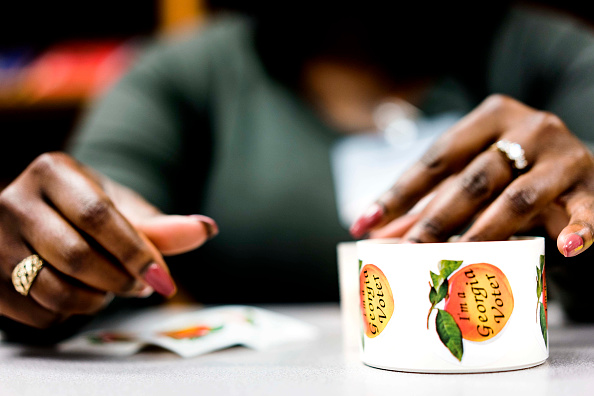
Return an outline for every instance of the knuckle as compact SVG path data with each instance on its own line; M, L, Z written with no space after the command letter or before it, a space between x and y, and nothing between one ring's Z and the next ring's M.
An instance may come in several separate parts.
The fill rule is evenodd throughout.
M511 105L514 100L508 96L503 94L491 94L482 102L481 106L484 111L492 113L499 113L503 109L507 108Z
M460 188L464 193L472 198L482 198L491 195L493 188L492 184L489 177L489 174L486 169L483 168L478 170L474 170L463 175L460 181Z
M128 243L126 247L122 249L120 260L129 267L136 267L140 264L148 263L152 259L151 255L148 250L141 241Z
M14 206L15 198L15 190L14 186L9 186L4 189L0 195L0 214L3 214L7 213L12 212Z
M533 208L534 208L538 201L538 195L537 191L533 188L529 187L524 187L516 189L506 190L506 195L507 203L508 207L512 210L512 212L518 215L525 215L531 212Z
M422 235L427 237L433 240L441 240L445 235L445 230L444 223L442 220L435 217L429 217L420 221L419 227Z
M532 138L538 141L540 145L551 146L559 146L559 142L562 135L559 134L569 133L569 131L561 119L554 114L546 111L535 111L530 116L525 119L525 124Z
M568 157L571 161L568 166L569 169L582 169L587 171L591 171L594 166L594 158L592 154L589 149L582 145L580 145L571 149L571 155Z
M57 165L62 161L64 154L58 153L43 153L33 160L30 168L32 173L37 176L43 177L54 172Z
M566 131L567 129L563 121L556 115L552 113L545 111L541 111L537 113L537 117L541 132L542 131L548 133L558 133L561 131Z
M0 216L5 224L11 228L17 228L31 221L34 217L34 214L32 217L32 204L17 185L11 184L3 190L0 196Z
M112 202L105 197L95 197L88 200L82 204L79 213L79 222L85 227L92 229L96 229L100 228L110 220L112 214L113 206Z
M411 192L399 182L397 182L376 201L378 205L382 206L384 210L386 215L389 215L399 213L399 208L402 203L410 201L412 197Z
M431 146L421 157L420 162L427 170L432 170L436 171L443 170L446 162L445 154L447 151L443 148L448 146L443 140L440 144Z
M76 241L68 244L61 249L62 257L63 260L68 269L69 275L74 276L80 273L83 269L91 256L91 252L90 248L87 244L80 241Z

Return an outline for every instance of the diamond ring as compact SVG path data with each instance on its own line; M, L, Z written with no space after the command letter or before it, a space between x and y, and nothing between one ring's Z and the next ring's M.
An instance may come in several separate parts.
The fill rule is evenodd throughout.
M525 169L528 164L525 157L525 153L520 144L503 139L497 142L492 145L491 148L500 152L505 155L510 163L515 169L520 171Z

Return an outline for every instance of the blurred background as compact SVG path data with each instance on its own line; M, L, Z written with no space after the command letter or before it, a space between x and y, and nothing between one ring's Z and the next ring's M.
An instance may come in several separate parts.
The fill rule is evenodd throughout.
M89 2L61 5L54 2L20 2L5 0L0 7L0 132L2 139L0 146L0 190L25 168L28 163L42 152L62 149L85 105L108 88L131 66L149 40L162 37L177 36L180 31L193 29L214 14L234 9L249 12L252 7L261 7L266 2L238 0L140 0ZM590 10L587 2L550 0L528 3L572 14L590 23L594 20L594 10ZM365 6L373 7L374 2L366 2Z

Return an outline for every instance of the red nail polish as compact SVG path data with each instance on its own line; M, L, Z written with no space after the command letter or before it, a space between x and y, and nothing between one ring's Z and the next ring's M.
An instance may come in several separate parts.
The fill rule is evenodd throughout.
M384 215L384 210L382 206L376 203L371 205L367 211L351 226L350 231L351 235L355 238L359 238L366 234L370 229L372 227L376 225L380 222Z
M169 274L161 267L156 263L151 263L148 267L144 275L144 279L155 291L167 297L171 296L175 290L175 285Z
M210 239L214 237L219 233L219 229L217 224L212 218L202 215L191 215L188 217L190 217L199 221L203 223L207 230L209 240Z
M563 253L565 257L572 257L578 254L580 250L584 247L583 239L579 235L575 234L570 234L565 240L563 247Z

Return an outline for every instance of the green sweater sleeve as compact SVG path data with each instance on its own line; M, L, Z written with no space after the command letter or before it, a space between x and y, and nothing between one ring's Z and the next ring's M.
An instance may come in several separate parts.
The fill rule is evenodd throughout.
M487 74L490 92L500 92L505 93L538 109L550 111L560 117L574 134L591 147L594 147L594 119L590 116L594 105L594 35L591 28L573 19L549 12L522 8L514 10L504 24L494 43Z
M191 40L175 43L154 44L121 81L89 109L71 143L69 151L79 160L118 182L131 188L164 211L179 210L179 204L173 205L177 194L181 194L180 180L189 141L193 143L192 150L201 154L190 156L207 165L207 158L210 150L208 126L206 120L209 74L208 39L199 35ZM191 180L188 189L196 188L196 180Z

